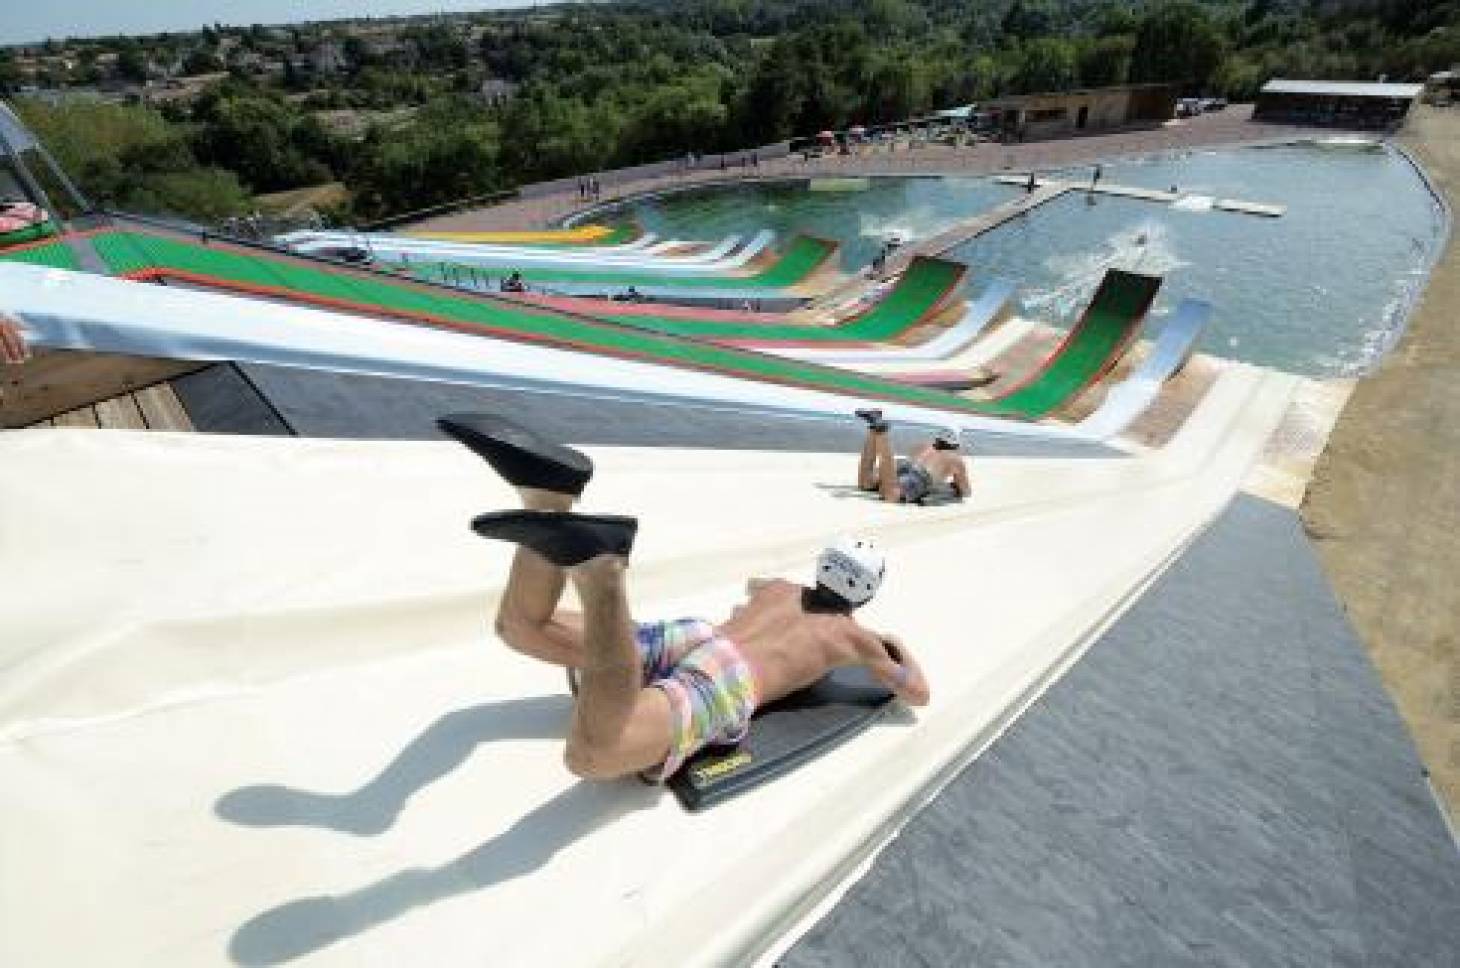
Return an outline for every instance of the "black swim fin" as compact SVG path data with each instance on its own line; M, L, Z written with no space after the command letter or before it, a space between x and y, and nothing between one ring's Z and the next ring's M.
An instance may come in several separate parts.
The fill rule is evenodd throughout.
M858 409L853 412L855 416L867 423L869 429L874 433L885 433L890 426L883 418L883 413L882 409L868 408L866 409Z
M472 521L472 529L483 537L511 542L534 550L556 565L570 567L604 554L629 557L638 522L634 517L578 514L572 512L516 510L481 514Z
M532 431L500 416L482 413L455 413L437 419L439 429L485 459L502 477L515 486L530 487L575 496L579 496L593 474L593 464L587 456L572 448L544 440Z

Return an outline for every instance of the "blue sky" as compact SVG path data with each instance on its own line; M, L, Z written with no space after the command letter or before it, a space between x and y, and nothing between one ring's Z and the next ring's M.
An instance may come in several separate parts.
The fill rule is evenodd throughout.
M533 0L97 0L95 0L0 0L0 45L34 42L49 37L143 34L200 29L202 25L216 21L229 24L278 23L370 16L478 10L534 6Z

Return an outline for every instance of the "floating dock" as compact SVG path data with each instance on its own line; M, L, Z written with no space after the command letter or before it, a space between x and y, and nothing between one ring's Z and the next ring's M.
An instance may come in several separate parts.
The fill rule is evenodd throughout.
M1058 187L1062 193L1066 191L1082 191L1105 195L1138 199L1162 203L1173 204L1183 199L1205 197L1182 192L1106 183L1094 184L1035 177L1037 191ZM1213 199L1210 207L1218 210L1269 217L1280 217L1286 213L1286 206L1232 199ZM1030 178L1027 174L1022 176L1016 175L1001 175L994 178L998 183L1012 185L1027 186Z

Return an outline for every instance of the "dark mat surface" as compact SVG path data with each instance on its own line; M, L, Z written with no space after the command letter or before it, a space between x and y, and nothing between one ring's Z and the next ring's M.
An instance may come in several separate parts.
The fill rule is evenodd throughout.
M994 746L966 770L882 852L869 875L780 961L787 968L852 965L1147 966L1454 966L1460 963L1460 858L1426 785L1410 738L1336 602L1292 511L1241 497L1171 570Z
M207 433L254 435L292 435L292 429L236 365L229 363L220 363L173 380L171 384L196 430Z
M504 413L555 439L578 444L836 452L856 452L862 444L864 426L853 418L802 420L769 411L752 412L676 403L625 402L526 389L480 388L246 364L238 367L297 435L323 437L421 439L438 437L433 420L445 412L482 409ZM1112 456L1115 452L1098 444L1029 440L984 434L972 440L974 455L1081 457ZM927 440L927 428L894 430L894 446L902 451Z
M861 668L837 669L812 686L756 710L748 735L738 746L706 749L693 756L668 784L684 806L692 810L703 809L782 776L856 735L873 722L893 697L890 691L876 683L868 671Z

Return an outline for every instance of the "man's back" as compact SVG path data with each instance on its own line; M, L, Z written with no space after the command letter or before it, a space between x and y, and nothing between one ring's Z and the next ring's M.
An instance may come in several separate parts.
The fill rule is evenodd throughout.
M836 667L863 664L885 679L896 665L883 645L883 640L844 612L808 608L811 593L804 586L781 580L760 582L754 580L749 584L750 600L736 608L730 619L718 626L718 633L737 644L755 671L760 703L765 704L811 684ZM926 688L919 672L911 682L906 674L888 679L888 684L915 701Z

